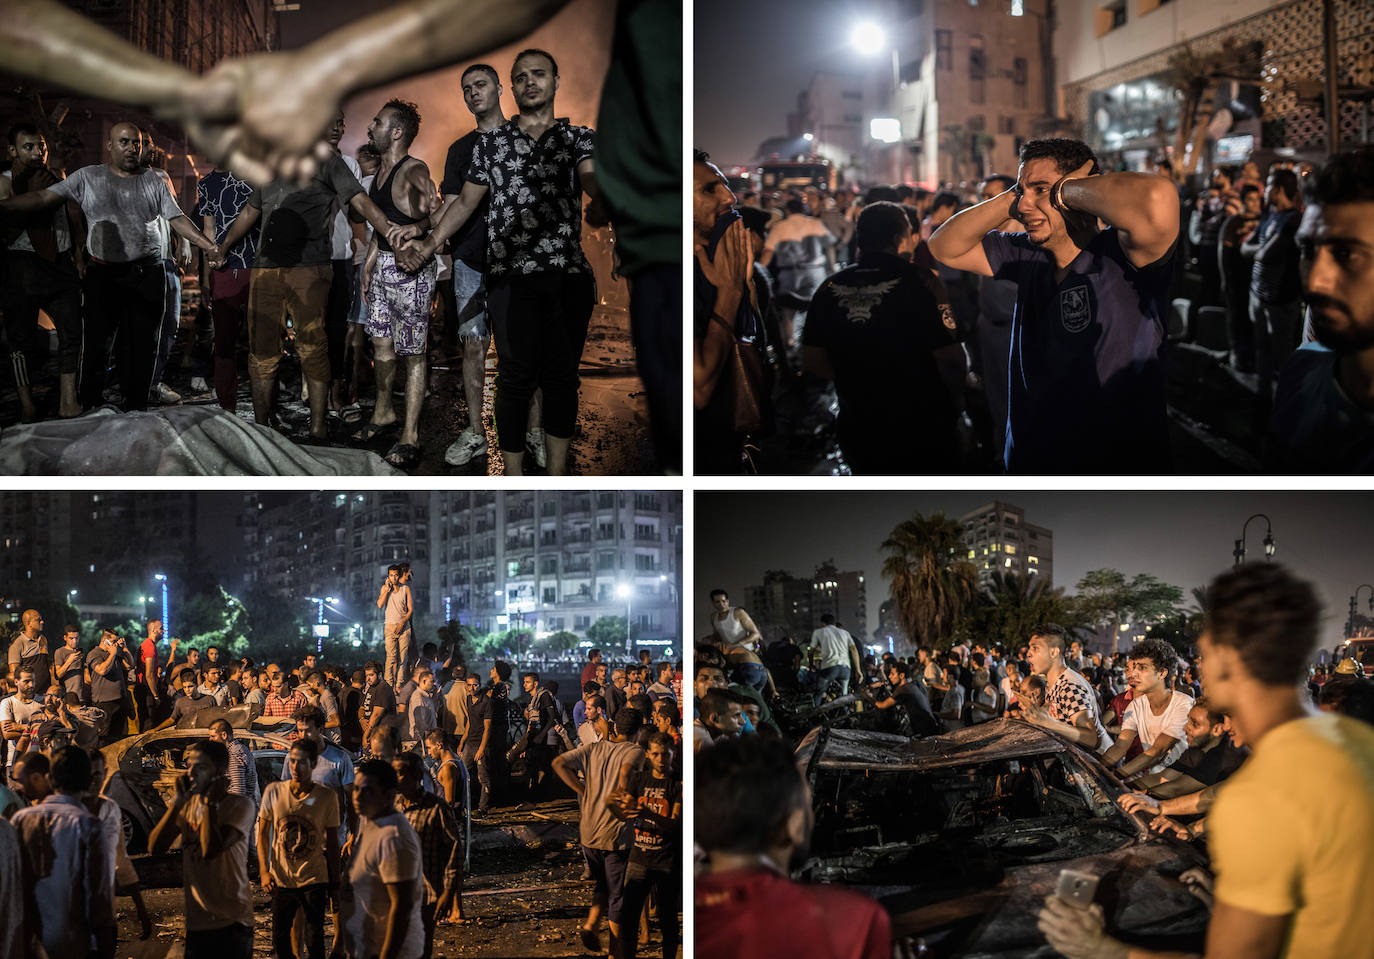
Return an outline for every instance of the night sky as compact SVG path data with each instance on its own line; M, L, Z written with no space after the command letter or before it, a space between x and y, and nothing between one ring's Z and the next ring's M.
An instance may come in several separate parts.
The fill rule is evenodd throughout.
M797 98L817 70L862 71L876 66L851 48L848 41L853 25L867 16L863 3L840 0L795 4L757 0L741 3L730 0L696 0L694 7L694 146L708 152L721 166L741 164L752 159L759 144L768 137L786 135L786 114L795 111Z
M462 70L472 62L489 62L503 78L502 106L508 118L517 112L507 79L515 53L532 46L549 51L559 63L560 84L555 101L556 114L577 124L595 127L601 87L608 64L614 19L614 0L574 0L544 26L511 45L476 56L450 68L360 94L345 105L347 131L339 147L350 156L366 139L368 126L383 103L394 96L416 102L421 115L421 131L409 152L425 160L437 185L441 181L448 145L476 126L464 103L459 83ZM390 5L369 0L302 0L302 11L280 13L284 47L297 49L342 24Z
M704 634L710 588L722 587L739 600L748 586L759 585L765 569L786 569L795 576L809 577L820 562L832 557L840 570L866 573L869 630L877 627L879 605L888 598L887 582L881 577L881 542L896 524L918 511L926 515L941 511L954 518L997 500L1024 508L1026 522L1049 528L1054 534L1054 583L1073 593L1074 584L1090 569L1113 567L1129 576L1146 571L1185 590L1185 604L1192 602L1187 592L1231 566L1233 543L1247 517L1263 511L1272 519L1277 551L1275 559L1316 584L1327 611L1321 646L1330 647L1341 639L1350 596L1360 583L1374 583L1374 498L1367 492L1181 492L1177 493L1023 492L841 492L805 493L772 491L760 493L696 493L694 616L698 634ZM1248 527L1247 562L1263 561L1264 520L1257 520ZM1367 612L1368 590L1360 595L1360 610Z

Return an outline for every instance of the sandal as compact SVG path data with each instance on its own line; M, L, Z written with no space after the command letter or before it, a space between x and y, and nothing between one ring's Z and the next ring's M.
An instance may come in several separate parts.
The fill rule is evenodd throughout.
M338 411L338 415L344 424L351 425L355 425L362 421L363 413L362 408L359 403L354 402L345 406Z
M368 443L383 434L395 429L397 425L395 422L382 425L377 425L369 422L360 429L352 434L353 440L363 443Z
M419 465L421 458L421 451L418 446L411 444L401 444L397 443L383 458L393 466L403 470L411 470Z

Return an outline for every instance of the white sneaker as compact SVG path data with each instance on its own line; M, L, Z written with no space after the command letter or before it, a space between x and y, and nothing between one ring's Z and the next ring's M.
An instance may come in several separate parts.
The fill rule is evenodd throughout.
M532 454L535 462L541 468L546 468L547 454L545 439L545 431L541 428L528 429L526 436L527 447Z
M454 443L449 446L444 455L444 460L448 465L462 466L470 462L474 457L486 454L488 450L488 444L484 433L465 428Z
M162 382L158 382L152 389L149 397L150 401L156 402L165 405L170 405L180 403L182 399L181 395Z

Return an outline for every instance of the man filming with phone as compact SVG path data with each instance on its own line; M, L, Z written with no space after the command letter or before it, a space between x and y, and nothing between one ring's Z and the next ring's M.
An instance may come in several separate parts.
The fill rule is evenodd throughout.
M256 813L252 799L229 792L229 755L225 744L207 739L195 742L185 750L186 772L176 780L176 796L149 836L149 850L154 856L166 852L178 838L182 844L186 918L185 959L250 959L253 949L253 906L247 871L248 838Z

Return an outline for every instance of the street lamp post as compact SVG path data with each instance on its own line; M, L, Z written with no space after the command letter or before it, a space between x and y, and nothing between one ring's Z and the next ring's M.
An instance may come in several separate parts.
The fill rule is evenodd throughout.
M625 599L627 611L627 622L626 653L628 657L632 652L631 623L631 607L633 592L632 587L624 583L619 583L616 588L616 593L618 597Z
M1271 521L1267 515L1262 513L1257 513L1248 518L1242 528L1242 536L1235 540L1235 545L1233 550L1234 566L1238 567L1244 564L1246 556L1246 533L1248 526L1253 520L1262 518L1266 524L1266 533L1263 541L1265 550L1266 561L1271 561L1276 552L1276 546L1272 531Z
M1346 639L1353 637L1355 629L1354 621L1357 614L1357 600L1361 590L1370 589L1369 609L1374 615L1374 586L1367 584L1360 584L1349 599L1349 616L1346 629Z
M168 586L167 577L164 573L156 573L153 578L161 584L162 623L164 634L170 637L172 635L169 612Z
M893 108L892 113L899 117L897 98L901 88L900 75L900 55L895 42L890 42L886 31L879 25L871 21L862 21L853 28L850 38L851 45L863 56L870 57L878 55L886 48L890 49L891 59L892 83L891 104ZM897 154L897 168L894 182L904 182L904 165L900 145ZM899 133L898 142L902 139Z

